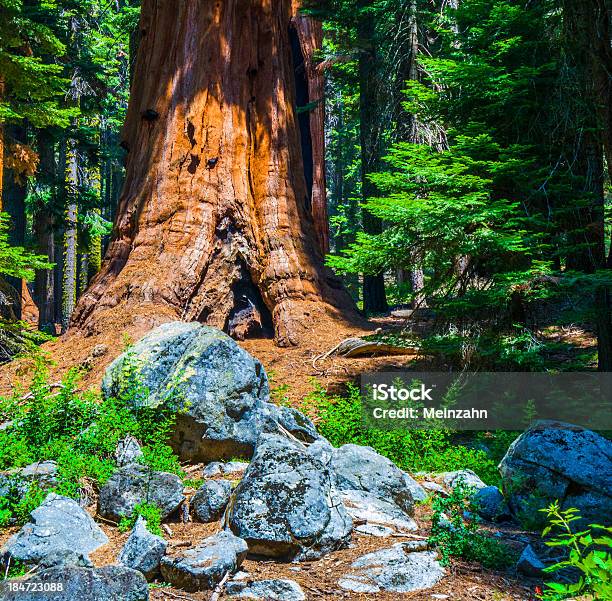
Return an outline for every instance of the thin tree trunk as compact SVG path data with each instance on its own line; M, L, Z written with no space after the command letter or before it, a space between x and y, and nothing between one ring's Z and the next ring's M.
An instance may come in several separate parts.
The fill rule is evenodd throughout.
M34 286L34 299L38 307L39 315L38 326L42 331L52 330L51 325L54 321L55 300L54 295L55 287L53 269L36 271ZM54 218L50 207L43 203L37 205L33 220L33 229L37 244L37 253L46 256L49 262L53 263L55 259L54 228ZM38 184L44 185L47 190L51 192L51 203L56 197L54 144L52 136L45 130L38 130L38 149L40 160L37 180Z
M13 169L4 169L2 191L3 209L10 217L11 226L9 230L8 243L14 246L23 246L25 242L26 218L25 208L26 192L26 180L18 181ZM25 144L26 129L19 125L5 125L4 130L5 139ZM21 299L22 283L21 278L5 277L6 282L13 287L17 294L16 298ZM14 307L14 312L17 319L21 319L22 313L22 301L18 300ZM6 145L3 151L7 152Z
M140 24L141 38L123 140L128 151L126 180L120 200L113 238L99 274L81 299L73 319L75 329L94 334L120 319L124 328L141 316L153 321L172 319L197 320L231 331L244 303L257 307L262 323L272 321L278 345L292 345L335 307L350 310L350 297L327 281L310 216L305 205L306 192L295 109L294 82L288 33L291 7L289 0L230 0L214 3L203 0L144 0Z
M64 249L62 315L61 326L63 334L67 329L76 303L77 285L77 248L78 238L77 215L78 173L78 148L75 140L70 140L68 154L67 186L66 187L67 199L66 222L64 237Z
M374 24L370 15L362 16L359 23L359 37L363 46L360 53L359 62L360 124L361 158L362 202L366 203L369 199L376 196L377 191L375 186L369 179L368 175L377 171L381 158L381 144L379 127L378 98L376 79L376 54L374 38ZM366 313L385 312L388 308L385 289L384 274L363 275L363 308ZM383 226L382 220L363 208L362 213L363 231L368 234L381 234ZM362 1L360 6L369 4Z

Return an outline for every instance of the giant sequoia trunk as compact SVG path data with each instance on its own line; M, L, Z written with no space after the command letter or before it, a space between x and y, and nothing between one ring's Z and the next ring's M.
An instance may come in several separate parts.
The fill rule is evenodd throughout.
M279 345L298 344L301 332L323 316L352 308L347 294L325 276L309 210L295 110L294 83L289 36L291 0L183 0L145 0L142 7L139 46L123 144L128 151L126 180L118 208L113 239L99 274L81 299L74 314L73 327L94 334L123 318L123 324L152 314L204 322L243 335L271 324Z
M327 207L325 165L325 76L317 61L317 56L323 49L323 31L321 22L309 16L298 13L301 2L293 0L293 17L292 22L299 47L296 49L298 69L296 73L296 78L305 92L304 103L308 109L300 117L300 128L302 132L302 151L305 168L310 174L309 184L311 203L311 212L317 237L321 251L325 254L329 252L329 224ZM306 137L308 144L304 143Z

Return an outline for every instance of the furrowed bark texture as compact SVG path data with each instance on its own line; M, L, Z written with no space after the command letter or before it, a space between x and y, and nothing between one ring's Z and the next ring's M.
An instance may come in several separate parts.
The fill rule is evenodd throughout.
M113 238L101 269L75 310L72 327L91 334L99 332L119 314L134 319L141 313L199 321L225 329L238 314L252 307L264 323L268 317L279 345L298 344L301 332L324 314L340 315L339 310L352 310L349 298L334 280L326 278L307 202L294 97L294 81L288 33L291 14L290 0L188 0L178 3L171 0L144 0L139 28L141 35L123 143L128 150L126 180L119 204Z
M292 21L298 37L307 84L310 109L308 112L311 143L312 175L311 210L317 237L321 251L325 254L329 252L329 224L327 208L325 166L325 79L324 72L318 68L317 60L317 53L322 50L323 40L322 22L308 16L299 14L299 3L294 0L292 11L294 15Z

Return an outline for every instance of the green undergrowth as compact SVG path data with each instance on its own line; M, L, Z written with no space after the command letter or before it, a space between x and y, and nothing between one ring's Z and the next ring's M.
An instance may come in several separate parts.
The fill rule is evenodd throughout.
M448 497L437 495L432 500L432 525L429 543L438 549L442 565L449 565L452 557L458 557L471 561L475 561L487 568L494 569L505 569L515 564L518 558L517 552L508 545L494 538L479 528L475 515L474 509L470 500L476 490L460 482L451 491Z
M0 398L0 422L4 422L4 428L0 430L0 470L12 470L38 461L53 460L58 464L58 474L53 488L42 491L31 485L26 495L19 494L19 477L9 476L9 494L0 498L0 525L23 523L32 509L36 507L50 490L62 495L77 499L86 491L97 490L110 477L117 467L114 454L118 441L128 435L132 435L141 443L144 457L140 461L153 469L183 474L178 460L167 443L177 412L177 401L169 398L162 407L151 408L139 403L146 392L138 382L134 368L128 376L127 383L116 397L104 398L97 392L79 390L79 371L71 370L60 383L49 384L47 367L40 362L36 367L28 393L14 392L13 396Z
M139 516L142 516L146 522L146 527L151 533L159 536L163 535L161 527L162 516L160 508L154 504L146 503L138 503L134 508L132 515L124 517L119 523L118 528L121 532L127 532L133 528Z
M441 472L469 468L479 475L484 482L494 484L500 480L496 464L515 435L508 436L504 433L474 434L471 440L455 442L457 435L453 431L432 429L422 430L383 430L367 428L362 424L360 389L354 384L348 384L344 394L329 394L319 383L313 382L313 390L306 398L300 409L317 420L318 431L335 446L350 443L369 446L390 459L401 468L410 472Z

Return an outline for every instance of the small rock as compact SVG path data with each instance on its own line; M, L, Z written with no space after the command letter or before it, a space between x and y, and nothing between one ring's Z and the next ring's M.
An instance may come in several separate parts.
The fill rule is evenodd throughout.
M536 554L531 545L527 545L520 556L516 566L518 571L528 576L533 577L541 576L542 570L546 567Z
M190 592L213 589L217 583L221 581L226 573L235 571L245 559L248 549L246 542L227 531L222 531L202 541L197 547L186 550L175 556L163 556L161 563L161 570L163 578L175 586Z
M115 457L117 465L121 467L137 462L143 455L140 445L136 439L132 436L128 435L123 439L118 442L115 452Z
M340 579L339 585L342 589L360 593L369 593L392 592L400 593L416 591L432 587L440 581L444 575L444 570L436 559L436 552L428 551L413 552L406 543L398 543L391 547L362 556L351 564L351 571Z
M352 531L352 522L333 486L333 479L328 469L298 444L278 435L261 435L253 459L245 476L235 489L229 517L229 524L233 532L247 541L250 553L270 557L281 557L301 560L315 558L347 545Z
M244 472L248 468L249 464L248 462L231 461L226 463L220 462L211 462L205 467L202 473L205 478L210 478L218 476L233 475Z
M442 496L448 496L448 494L443 486L442 486L436 482L429 481L425 481L420 484L427 491L438 494Z
M305 601L306 597L300 586L294 581L287 579L271 579L249 582L232 580L226 584L226 591L228 595L235 597L254 600L271 601Z
M359 521L365 520L369 524L375 524L381 526L388 526L398 530L409 531L413 531L417 529L417 524L412 518L393 503L379 498L373 494L358 490L341 491L341 496L344 506L349 514L354 520Z
M351 444L347 444L334 450L331 467L337 475L338 485L341 490L361 490L373 494L382 499L393 502L405 512L412 515L415 501L425 499L427 494L410 476L398 468L393 462L375 452L372 448Z
M166 551L167 543L164 539L149 532L146 526L146 522L142 516L139 516L129 537L119 554L118 558L118 562L130 568L141 572L147 580L152 580L159 574L160 562Z
M496 486L487 486L480 489L473 495L471 500L474 505L479 516L486 520L494 522L509 519L510 515L509 509L501 492Z
M229 501L231 495L232 487L229 481L223 480L209 480L202 485L196 492L192 498L190 504L196 518L202 522L212 522L220 519Z
M107 566L100 568L90 568L70 566L62 566L43 570L26 579L14 580L7 580L0 583L0 598L5 601L73 601L149 601L149 592L146 580L141 573L122 566ZM15 590L10 590L10 583L19 582L31 588L31 592L24 592L23 588ZM44 590L38 592L38 587ZM50 590L44 592L45 587Z
M7 557L27 563L37 563L45 557L59 552L70 551L81 554L86 557L91 552L108 542L108 538L86 511L81 508L77 502L69 498L50 493L39 507L31 512L31 522L24 525L18 533L11 537L1 551L2 557Z
M217 476L223 475L223 462L211 462L203 469L202 474L205 478L211 478Z
M449 488L454 488L461 482L466 486L478 490L486 487L487 485L471 470L465 469L467 470L462 470L444 473L443 481L445 486Z
M182 481L176 475L164 472L157 472L146 466L138 464L132 464L118 469L103 486L100 491L98 503L98 511L101 517L119 522L123 516L131 516L136 505L142 503L156 504L160 509L163 520L176 511L184 500Z
M231 461L224 464L222 470L224 475L232 475L243 472L249 467L249 462Z

